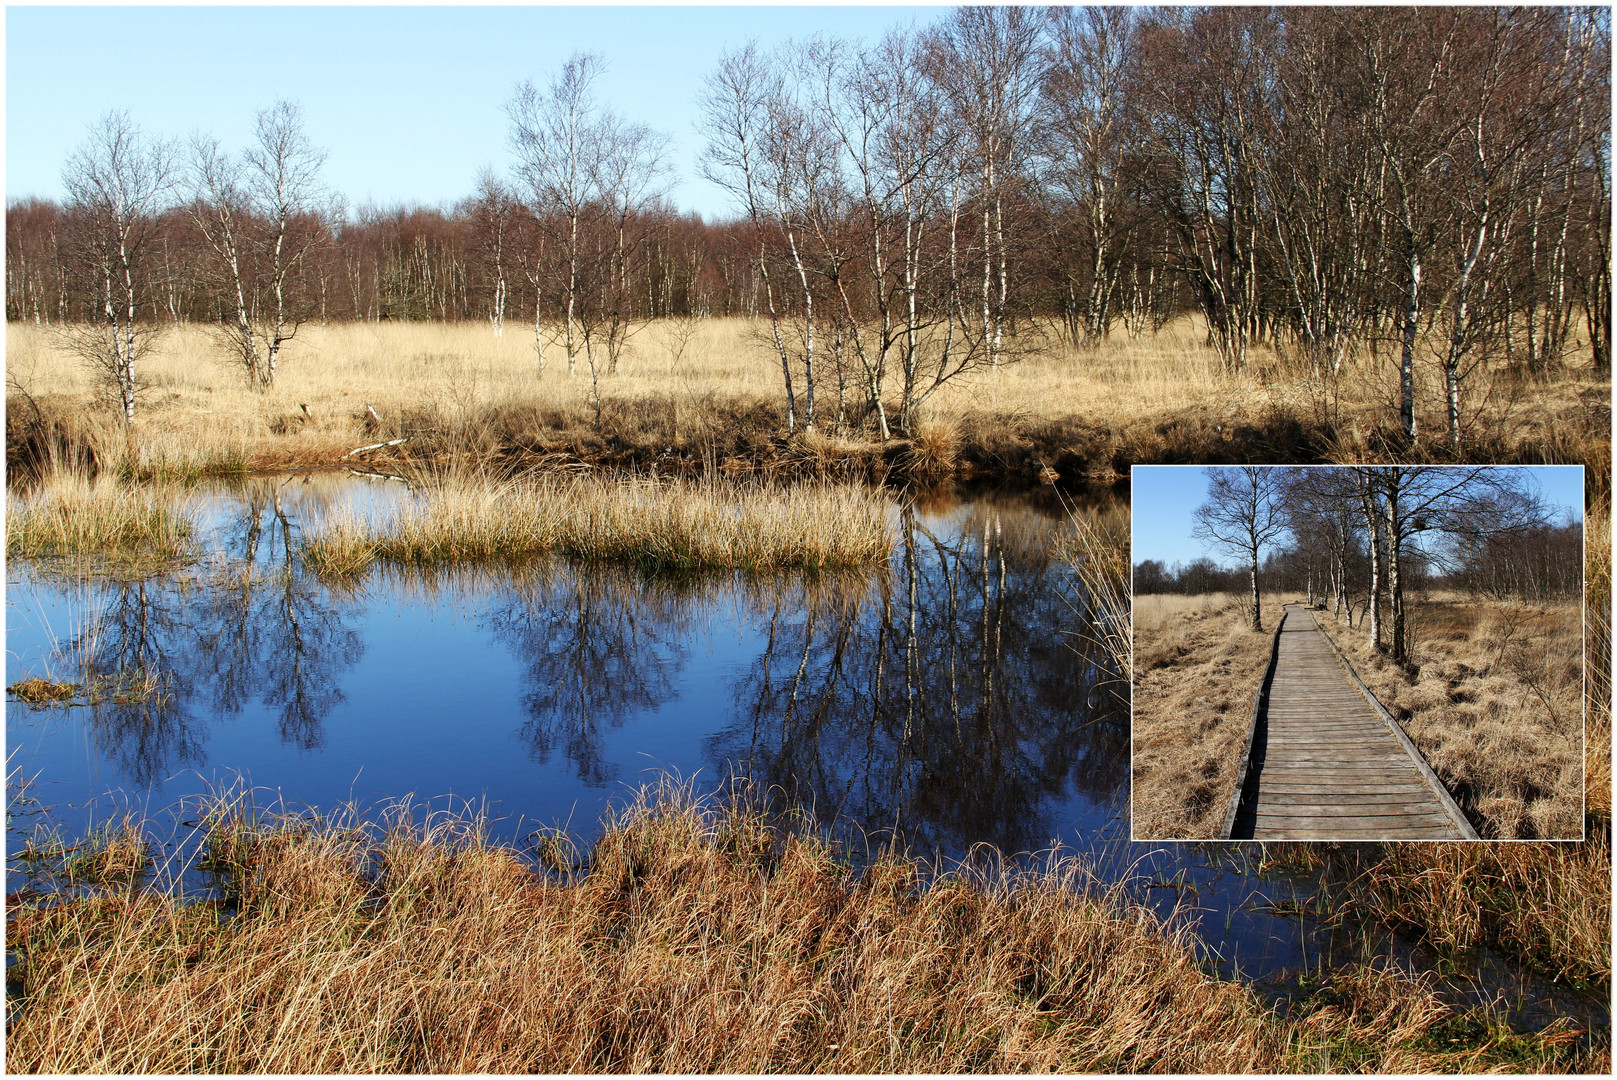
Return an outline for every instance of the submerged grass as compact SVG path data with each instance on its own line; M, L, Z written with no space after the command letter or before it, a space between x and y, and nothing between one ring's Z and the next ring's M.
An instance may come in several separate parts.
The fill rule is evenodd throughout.
M1422 979L1383 965L1335 971L1315 997L1282 1018L1243 987L1207 976L1190 939L1065 857L1034 870L958 871L928 877L909 858L883 852L857 870L813 831L786 827L743 802L694 802L685 790L664 790L611 820L588 852L553 843L548 871L487 840L477 820L398 816L377 829L305 817L261 818L238 804L221 804L208 820L208 856L238 914L151 893L95 895L20 911L7 934L20 958L9 1012L8 1063L14 1071L317 1072L734 1072L1157 1071L1605 1069L1610 1054L1568 1046L1569 1032L1513 1037L1507 1049L1486 1014L1455 1014Z
M586 562L618 563L665 571L797 569L827 571L871 566L887 558L891 545L884 498L877 490L829 485L770 486L595 479L588 477L505 480L451 478L430 484L417 500L376 521L339 514L305 535L302 556L315 571L328 579L356 575L376 562L429 566L484 560L518 560L551 553Z
M109 701L115 704L160 703L170 692L170 680L155 670L148 668L126 668L109 675L92 675L83 682L61 681L48 678L32 677L21 679L5 688L15 699L34 708L55 706L96 705Z
M196 522L171 491L135 488L113 479L88 480L81 475L67 472L54 475L28 498L7 498L7 555L12 558L37 559L55 558L100 560L131 571L144 572L197 557Z
M34 875L51 879L65 885L92 885L108 889L133 887L152 866L151 849L140 824L132 815L126 814L92 829L77 843L66 843L56 830L39 827L16 848L15 858Z

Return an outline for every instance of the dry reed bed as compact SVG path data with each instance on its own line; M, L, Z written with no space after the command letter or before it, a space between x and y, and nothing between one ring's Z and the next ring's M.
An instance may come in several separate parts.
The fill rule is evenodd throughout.
M1368 919L1415 934L1439 949L1457 950L1484 945L1548 977L1609 988L1612 964L1610 838L1601 832L1583 844L1390 844L1377 848L1344 845L1323 858L1320 888L1334 919Z
M1063 858L1038 871L946 874L922 886L910 860L884 853L857 872L812 834L782 831L756 811L665 796L626 811L592 846L586 873L572 868L572 843L553 836L542 849L559 869L537 874L515 853L487 843L475 821L395 819L383 832L295 818L263 820L227 803L211 815L206 855L240 912L224 919L216 903L183 905L156 893L116 889L15 914L7 937L22 959L9 1009L8 1063L15 1072L759 1072L1142 1071L1605 1069L1610 1053L1574 1051L1571 1031L1515 1037L1481 1014L1454 1015L1423 981L1386 968L1346 968L1283 1019L1242 987L1206 977L1185 938Z
M388 438L410 438L398 451L422 460L456 452L524 459L548 457L699 472L708 464L840 475L898 470L924 476L961 472L1106 480L1135 462L1303 461L1446 455L1440 441L1404 448L1390 435L1397 371L1388 358L1356 357L1336 387L1315 385L1303 366L1260 347L1242 372L1226 372L1197 319L1186 317L1137 340L1120 333L1099 348L1079 350L1028 331L1015 344L1021 360L951 382L932 400L918 438L884 447L874 439L855 386L849 390L847 424L838 428L835 382L819 386L821 435L782 445L782 395L764 326L740 319L705 320L682 351L672 327L656 322L638 330L617 373L605 377L600 421L589 404L587 377L570 377L555 359L540 373L530 334L514 324L497 340L485 324L348 324L306 327L288 349L275 389L265 394L248 390L209 330L191 326L167 332L145 365L150 383L132 439L126 439L111 410L85 411L98 391L47 327L8 325L7 371L15 387L8 413L8 451L14 467L69 457L144 478L326 464L355 447ZM1508 372L1480 373L1466 401L1483 416L1463 453L1466 460L1576 461L1609 478L1609 377L1575 365L1544 379L1520 380ZM1417 372L1419 420L1424 431L1442 432L1443 394L1437 373L1423 364Z
M7 557L15 558L91 557L129 567L153 568L192 559L197 555L195 517L181 504L178 492L164 489L137 489L106 477L93 482L73 473L58 473L28 498L7 497Z
M1365 631L1323 619L1373 693L1395 715L1438 776L1461 803L1484 839L1582 839L1584 834L1583 647L1581 612L1575 603L1530 606L1515 601L1489 602L1448 595L1434 595L1406 601L1413 637L1410 668L1401 667L1371 649Z
M1216 839L1220 834L1231 799L1249 725L1252 700L1268 661L1272 633L1283 613L1280 600L1264 601L1264 633L1253 633L1244 599L1223 593L1203 596L1136 596L1134 611L1131 828L1134 839Z
M892 544L883 495L870 488L819 484L784 486L545 477L504 481L453 477L430 484L416 500L375 521L339 512L305 534L302 556L323 577L358 575L376 562L425 567L480 560L518 560L551 553L586 562L624 563L655 570L689 571L717 569L830 571L871 566L886 560Z

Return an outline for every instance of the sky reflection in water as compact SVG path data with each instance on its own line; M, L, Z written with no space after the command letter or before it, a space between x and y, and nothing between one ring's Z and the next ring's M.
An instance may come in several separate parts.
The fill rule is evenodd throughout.
M954 856L985 840L1011 852L1113 834L1127 781L1127 713L1098 686L1110 677L1072 629L1082 594L1068 569L1048 556L1058 511L987 502L894 509L899 541L886 572L859 578L649 577L634 571L550 562L426 575L380 570L352 589L326 587L304 572L296 556L301 528L341 504L371 511L408 495L400 486L324 477L260 480L204 501L211 558L199 573L137 582L62 583L14 564L8 586L8 681L49 671L65 677L154 671L167 689L156 700L39 710L8 703L10 770L36 778L34 792L70 830L124 800L155 809L240 778L293 804L375 803L407 796L486 803L502 837L563 821L588 831L606 807L665 770L709 786L738 771L813 806L822 820L860 831L898 830L919 849Z

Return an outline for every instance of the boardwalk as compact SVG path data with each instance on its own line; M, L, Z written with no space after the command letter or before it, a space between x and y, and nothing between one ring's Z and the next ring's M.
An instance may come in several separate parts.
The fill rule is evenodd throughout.
M1270 840L1462 839L1469 829L1432 786L1434 782L1353 683L1308 608L1288 607L1280 629L1277 661L1266 707L1259 711L1250 767L1231 837Z

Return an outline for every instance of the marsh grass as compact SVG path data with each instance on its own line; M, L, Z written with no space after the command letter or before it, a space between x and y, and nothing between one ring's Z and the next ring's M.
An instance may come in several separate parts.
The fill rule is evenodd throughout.
M1282 1018L1243 987L1207 976L1188 938L1063 856L1035 868L929 873L898 853L878 852L856 869L810 827L794 827L744 801L695 801L685 789L663 788L618 814L579 861L569 849L538 869L517 851L490 843L478 819L398 813L376 828L346 818L272 817L229 803L208 816L208 860L226 889L221 902L184 904L154 892L97 894L19 911L7 934L20 959L8 1012L8 1064L17 1072L860 1072L1466 1070L1498 1064L1496 1027L1443 1005L1426 980L1383 965L1334 971L1311 1000ZM1512 1049L1511 1065L1532 1069L1603 1068L1604 1052L1579 1053L1557 1033ZM1459 1041L1440 1037L1467 1019L1484 1033Z
M200 554L196 541L196 521L174 490L137 488L108 477L92 481L77 473L58 473L26 498L7 496L7 553L9 558L91 560L132 572L149 572L195 559Z
M1246 599L1224 593L1190 597L1145 595L1134 598L1131 829L1135 839L1213 839L1219 835L1232 797L1250 719L1252 701L1268 660L1271 635L1283 612L1280 599L1264 601L1264 633L1253 633Z
M1528 605L1513 601L1483 601L1454 593L1410 597L1405 603L1414 632L1409 666L1394 664L1371 649L1366 632L1321 618L1373 693L1390 710L1486 839L1582 839L1584 834L1583 645L1581 611L1575 602Z
M553 365L540 374L529 336L514 324L497 340L485 324L340 324L305 327L287 351L273 391L249 391L204 327L188 327L166 334L147 362L148 386L134 430L126 434L110 411L86 411L96 389L46 329L16 323L8 325L7 368L19 389L8 411L8 454L14 469L67 460L142 479L331 464L356 447L403 436L411 441L382 456L584 462L699 474L711 463L737 470L845 476L908 472L920 477L976 472L1025 480L1108 481L1135 462L1447 460L1455 456L1439 439L1406 446L1394 433L1397 365L1367 354L1351 357L1338 384L1321 388L1298 361L1258 346L1241 372L1226 371L1198 319L1186 317L1138 340L1121 333L1097 348L1075 349L1027 330L1019 362L950 382L933 398L914 438L882 445L858 408L838 427L834 413L822 414L817 434L785 441L781 394L766 338L744 319L707 319L694 328L657 321L637 333L617 373L603 380L600 420L588 401L588 382ZM1609 480L1609 376L1574 364L1537 379L1502 370L1478 373L1465 407L1478 415L1458 456L1464 460L1584 462ZM1417 418L1423 431L1443 431L1440 374L1423 364L1417 372ZM835 386L819 387L821 402L835 401ZM678 363L667 358L680 335Z
M739 570L757 572L784 569L834 571L880 564L892 546L884 496L874 489L823 484L783 486L666 480L625 480L554 476L500 481L481 477L451 476L429 483L416 501L374 520L339 512L305 535L302 556L324 578L353 577L377 562L427 567L479 561L518 561L551 553L582 562L619 563L656 571Z
M18 846L14 856L31 874L68 886L92 885L101 887L129 889L136 885L152 867L151 850L139 821L128 813L92 828L77 843L66 843L55 828L39 827Z

